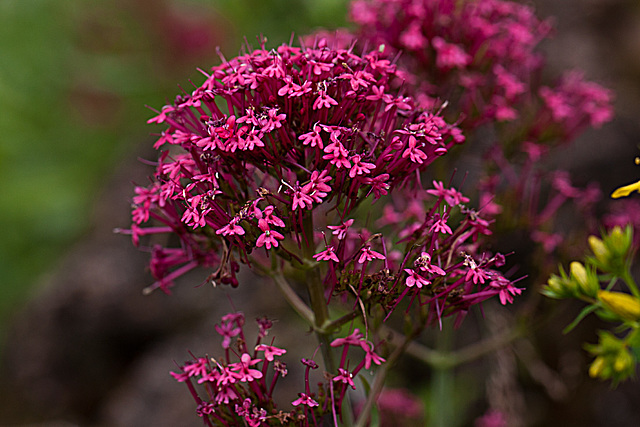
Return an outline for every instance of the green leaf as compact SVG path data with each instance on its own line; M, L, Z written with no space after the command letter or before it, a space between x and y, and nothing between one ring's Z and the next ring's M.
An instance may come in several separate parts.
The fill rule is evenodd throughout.
M585 317L590 313L594 311L600 307L596 305L591 305L586 307L585 307L578 315L574 321L563 330L563 334L566 334L575 328L579 323Z

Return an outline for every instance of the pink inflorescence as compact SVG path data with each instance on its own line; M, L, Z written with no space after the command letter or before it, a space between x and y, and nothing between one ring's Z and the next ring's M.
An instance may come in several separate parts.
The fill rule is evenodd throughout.
M358 38L384 44L396 51L402 52L401 64L413 75L420 94L416 99L427 105L448 100L454 113L463 113L465 120L461 122L463 129L472 129L487 121L508 122L520 120L525 124L534 116L532 131L537 137L552 121L561 125L561 137L569 139L589 125L597 127L612 118L611 93L597 84L584 81L579 73L567 73L556 87L539 87L540 72L544 63L543 56L536 50L539 43L551 33L550 22L539 20L530 6L510 1L498 0L356 0L351 3L351 18L358 26Z
M348 49L332 49L320 41L313 47L298 48L285 45L273 50L257 49L213 67L202 84L191 93L178 96L174 104L166 106L148 122L168 125L154 146L161 152L151 185L137 187L132 215L134 224L129 231L137 245L143 235L167 232L179 236L178 247L152 247L152 272L157 280L148 290L160 288L167 292L177 276L197 266L217 267L211 281L237 285L238 261L250 264L249 255L257 249L276 251L286 258L297 257L290 242L293 238L299 245L307 245L314 237L303 229L302 219L318 208L344 219L367 195L377 199L395 188L414 182L419 172L461 140L458 128L446 123L437 113L417 108L413 100L398 89L402 84L394 65L377 51L358 56ZM163 226L147 227L150 220Z

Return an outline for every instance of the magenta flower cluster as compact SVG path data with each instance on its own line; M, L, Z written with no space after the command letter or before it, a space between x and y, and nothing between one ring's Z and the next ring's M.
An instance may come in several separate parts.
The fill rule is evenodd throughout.
M545 180L536 167L552 145L570 139L587 126L599 126L611 119L610 92L572 72L562 77L555 88L538 84L543 58L534 50L551 29L526 6L501 0L472 1L436 0L355 0L351 6L351 17L358 26L357 34L314 35L303 38L304 46L283 45L273 49L246 47L246 52L203 72L204 82L162 109L148 122L166 126L153 147L160 151L150 183L134 190L131 229L119 231L131 235L134 244L151 253L150 270L155 280L147 289L169 292L178 277L199 266L212 270L206 282L236 287L241 264L274 279L289 302L319 336L323 353L342 348L339 366L330 366L317 392L310 388L309 373L320 365L305 358L305 387L288 411L278 409L272 399L277 377L286 375L286 367L279 359L286 351L263 342L271 322L260 320L256 346L249 349L243 331L244 315L228 314L215 329L223 338L224 359L196 358L180 367L174 378L187 384L207 425L277 425L282 424L319 425L331 415L337 426L349 388L356 389L355 375L385 362L381 339L369 341L353 324L358 317L368 318L383 322L399 311L412 318L415 337L428 325L441 325L444 317L455 316L457 326L473 306L495 296L505 306L523 291L498 270L505 265L505 255L484 249L483 243L510 200L525 200L509 212L514 221L529 228L531 238L551 253L564 239L549 225L564 202L574 200L584 212L589 212L598 196L597 188L576 189L564 172L553 173L548 199L539 197ZM486 170L478 181L476 206L449 183L426 177L436 159L452 181L455 176L446 155L481 126L494 124L498 138L485 153ZM312 308L307 307L287 280L307 283ZM338 304L347 314L338 319L329 319L326 304ZM332 335L351 321L350 335L338 339ZM205 389L205 395L195 389L194 381ZM148 238L153 235L169 235L170 239Z
M330 48L321 44L312 48L280 47L276 50L258 49L213 68L202 85L189 94L179 96L174 105L166 106L149 122L168 124L155 146L162 151L152 184L136 188L131 233L136 244L142 235L170 232L181 238L178 248L152 247L151 271L158 281L150 288L170 289L174 278L198 265L218 267L211 280L237 285L237 261L251 263L249 256L256 249L276 250L287 258L297 257L291 244L282 244L286 237L311 246L315 237L303 229L303 218L319 207L343 219L370 194L375 200L397 187L405 186L415 181L417 173L464 139L458 129L433 113L416 108L412 98L402 95L397 89L401 84L395 66L376 51L360 56L348 50ZM142 228L151 219L163 225Z
M550 34L551 26L548 22L539 20L530 6L502 0L465 1L447 0L354 0L351 5L351 18L358 26L358 36L384 44L403 54L401 60L418 89L417 97L424 105L434 105L447 100L453 113L463 115L463 129L468 130L490 121L507 122L519 121L519 126L529 127L530 135L524 138L549 137L543 134L553 124L557 125L563 138L570 139L589 125L598 127L612 118L611 93L594 83L584 81L580 72L571 72L562 77L556 87L540 86L540 72L544 64L544 57L536 51L538 44Z
M344 348L340 367L334 375L329 374L328 391L322 388L316 393L310 389L310 371L318 368L318 364L312 359L301 359L305 372L305 388L292 403L288 411L280 410L274 400L274 388L279 379L288 376L288 367L280 358L288 352L272 344L265 344L264 341L273 325L267 318L257 319L258 331L255 345L250 348L244 331L245 317L241 311L224 315L220 324L215 325L216 332L222 337L222 347L225 353L221 359L198 357L179 366L178 372L170 372L175 379L186 384L197 405L197 413L204 421L205 425L233 426L246 424L253 427L268 425L310 424L317 425L323 414L333 410L334 414L339 413L348 386L355 389L353 378L361 369L370 369L372 365L380 365L386 360L375 353L373 344L364 338L358 329L346 338L334 340L330 346ZM364 359L353 370L349 370L346 363L348 346L356 346L364 351Z

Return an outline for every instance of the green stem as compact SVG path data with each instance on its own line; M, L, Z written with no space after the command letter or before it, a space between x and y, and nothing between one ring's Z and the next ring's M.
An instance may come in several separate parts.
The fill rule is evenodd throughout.
M431 384L429 419L432 421L428 424L438 427L449 427L455 425L454 371L452 367L443 365L434 366L433 378ZM436 347L440 353L449 353L453 340L452 328L449 322L443 322L443 328L437 336Z
M314 313L298 295L294 291L284 277L281 272L270 275L289 304L300 316L308 322L310 326L315 327L315 317Z
M401 339L398 333L398 337L392 335L391 341L398 343L393 352L382 366L378 368L375 379L366 401L356 422L355 427L365 427L369 419L373 406L376 402L377 398L383 387L389 370L396 363L400 356L404 353L414 336L414 335L407 336Z
M327 326L331 324L329 317L327 303L324 294L325 289L321 279L319 266L317 265L306 270L306 286L309 294L311 309L314 316L314 321L313 326L319 342L322 356L324 361L325 370L333 375L337 372L337 368L331 345L330 347L331 337L330 329ZM313 217L311 212L304 216L303 223L304 243L302 249L304 260L311 260L315 252L315 247L313 231ZM353 420L353 416L350 401L347 393L343 401L342 408L342 413L343 425L347 427L352 426Z
M633 277L630 273L629 268L624 269L624 273L621 277L628 287L631 292L636 298L640 298L640 292L638 288L638 286Z

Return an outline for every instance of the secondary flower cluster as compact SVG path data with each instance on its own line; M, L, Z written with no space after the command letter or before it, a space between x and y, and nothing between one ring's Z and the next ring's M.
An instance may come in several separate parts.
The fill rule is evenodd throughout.
M571 140L588 126L598 127L612 119L611 92L596 84L585 80L581 72L571 71L561 76L553 86L541 85L541 73L545 59L535 48L550 32L550 23L537 19L531 6L503 0L474 1L434 0L354 0L351 5L351 18L358 26L356 31L358 39L382 43L394 50L402 53L397 64L411 76L415 76L416 99L423 105L438 105L446 100L448 113L461 118L459 125L467 134L483 125L483 135L489 125L496 138L482 145L489 146L485 159L485 175L480 181L480 203L487 215L495 215L503 229L509 230L509 223L515 224L519 230L528 229L531 240L540 243L546 252L551 252L570 239L569 232L561 232L554 223L555 213L561 208L570 204L589 226L594 224L591 208L600 196L594 187L581 190L568 184L561 190L556 184L561 180L569 184L569 177L546 179L550 174L539 166L549 154L549 147ZM522 204L512 204L512 200L524 200Z
M170 372L175 379L186 384L197 405L196 412L207 425L235 426L243 422L252 427L267 425L291 425L318 426L323 417L340 413L347 386L356 389L354 378L363 369L370 369L372 364L379 365L386 360L374 352L374 345L363 337L357 328L346 338L333 340L331 346L344 348L340 367L336 373L326 373L326 383L320 383L318 392L312 392L310 385L310 371L319 367L312 359L301 359L305 369L305 387L291 403L293 407L288 411L279 410L272 395L279 379L288 376L287 365L279 359L287 350L263 343L273 323L265 318L257 319L258 333L253 349L248 346L244 331L245 317L240 311L223 316L220 324L215 325L216 332L222 337L222 347L226 353L223 359L196 357L180 366L178 372ZM348 363L347 352L349 346L357 346L363 350L365 356L351 372L347 367Z
M535 47L550 34L551 27L548 22L538 20L531 6L500 0L466 1L442 0L354 0L351 5L351 18L358 26L358 37L383 43L402 53L401 63L416 79L421 101L427 105L446 100L452 106L452 112L464 114L463 129L472 129L487 121L510 122L519 120L521 125L530 126L531 137L538 137L554 123L560 126L561 135L568 139L588 125L597 127L611 119L610 92L597 85L584 81L580 73L575 72L567 73L554 88L539 86L539 74L544 62Z

